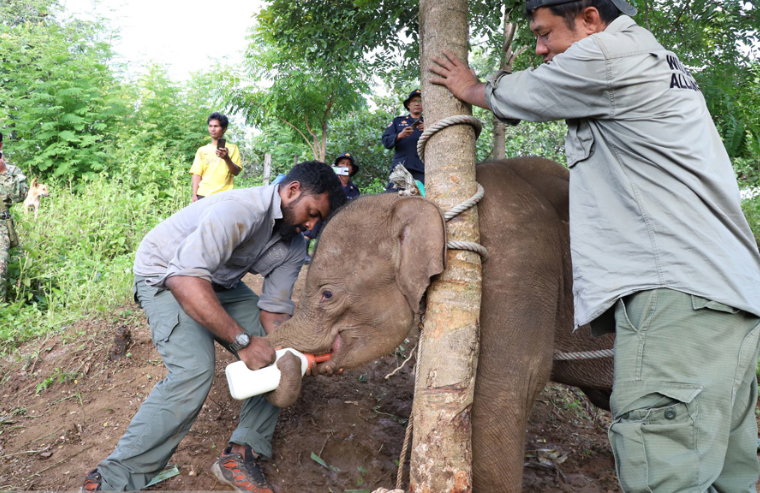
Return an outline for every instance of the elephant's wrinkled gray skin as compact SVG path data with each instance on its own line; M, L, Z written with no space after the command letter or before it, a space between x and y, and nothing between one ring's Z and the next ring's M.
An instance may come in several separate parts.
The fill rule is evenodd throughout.
M612 359L558 362L552 366L554 353L612 348L612 336L591 339L588 327L573 333L572 281L568 225L568 170L555 163L535 157L479 164L476 177L487 193L478 206L482 244L489 250L489 259L483 266L483 292L481 310L481 343L472 416L474 490L480 492L513 492L521 490L524 441L527 420L534 400L548 379L582 388L604 407L612 384ZM320 373L357 366L393 351L403 340L419 315L421 299L432 277L445 268L445 232L441 211L427 199L388 194L359 198L338 211L324 229L307 276L305 289L294 317L268 336L273 345L317 353L333 350L332 360L319 366Z

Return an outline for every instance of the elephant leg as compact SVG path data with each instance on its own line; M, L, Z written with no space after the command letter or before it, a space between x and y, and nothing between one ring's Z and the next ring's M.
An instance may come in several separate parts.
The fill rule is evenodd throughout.
M529 389L513 389L509 391L494 389L492 401L483 400L482 389L473 405L473 489L474 493L518 493L522 491L522 480L524 457L525 431L527 427L527 418L533 403L534 392Z

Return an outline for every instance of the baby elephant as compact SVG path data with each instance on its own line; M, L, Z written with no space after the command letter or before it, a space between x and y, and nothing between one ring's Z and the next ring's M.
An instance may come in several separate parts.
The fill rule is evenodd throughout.
M38 183L36 178L33 178L26 198L23 203L23 207L25 214L28 213L30 208L34 208L35 219L37 219L38 211L40 204L40 197L45 197L49 196L48 188L45 184Z
M611 349L614 335L591 339L588 326L573 332L573 303L568 221L568 170L556 163L538 158L522 158L478 164L477 178L487 193L478 206L481 241L490 253L482 272L480 352L472 411L473 491L477 493L513 493L521 491L525 430L534 399L549 379L582 388L598 406L608 407L613 373L613 358L572 361L554 361L554 354ZM444 271L446 256L446 227L439 207L425 198L384 194L358 198L339 210L323 229L295 315L268 336L271 344L317 354L332 351L332 360L318 366L316 373L327 373L358 366L392 351L402 342L423 311L422 299L433 277ZM275 395L279 403L287 404L297 398L280 394L299 392L300 372L289 378L287 368L281 368L284 381L294 383ZM435 378L422 372L418 378Z

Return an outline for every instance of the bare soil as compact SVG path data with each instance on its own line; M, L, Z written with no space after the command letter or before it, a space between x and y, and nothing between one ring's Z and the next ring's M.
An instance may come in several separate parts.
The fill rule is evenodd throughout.
M85 320L54 335L22 345L18 353L0 360L0 491L23 490L66 491L80 488L85 474L111 453L143 399L167 372L151 341L150 330L140 309L132 305L116 312L109 319ZM295 405L281 412L273 441L274 459L263 463L266 476L279 492L372 492L375 488L395 488L399 457L413 397L413 360L388 380L384 377L398 367L415 342L413 336L405 347L361 369L348 371L341 377L312 377L305 380L301 397ZM612 455L606 436L609 415L592 407L579 391L551 383L541 394L533 411L526 439L524 490L530 492L548 491L593 493L619 492ZM219 346L217 353L217 376L209 396L195 424L169 462L179 468L180 474L156 485L150 490L226 490L209 471L236 425L240 404L229 396L224 369L234 358ZM255 290L260 287L261 279L250 275L245 281ZM405 461L404 488L408 482L408 457ZM295 287L297 297L304 274Z

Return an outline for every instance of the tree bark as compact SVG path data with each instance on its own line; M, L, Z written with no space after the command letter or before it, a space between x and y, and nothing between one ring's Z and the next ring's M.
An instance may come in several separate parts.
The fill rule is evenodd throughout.
M511 10L506 10L504 16L504 26L505 42L500 53L500 70L507 70L511 71L513 58L512 42L514 38L516 28L515 24L510 22ZM502 123L494 114L493 119L493 142L492 159L502 159L506 158L506 154L505 150L506 144L506 125Z
M449 250L447 254L447 268L432 284L428 294L425 328L422 334L413 409L414 431L410 478L410 492L421 493L466 492L472 490L471 449L471 411L479 347L479 316L481 293L481 269L479 256L471 252ZM422 95L426 126L452 115L472 114L471 107L454 98L445 87L431 85L429 68L432 56L440 56L445 47L466 61L468 53L468 0L420 0ZM425 150L426 186L428 197L445 211L476 194L474 129L467 125L457 125L443 130L431 138ZM473 208L448 222L448 240L479 241L477 209Z
M269 185L270 178L271 172L271 154L267 153L265 155L264 162L263 177L263 181L264 185Z

